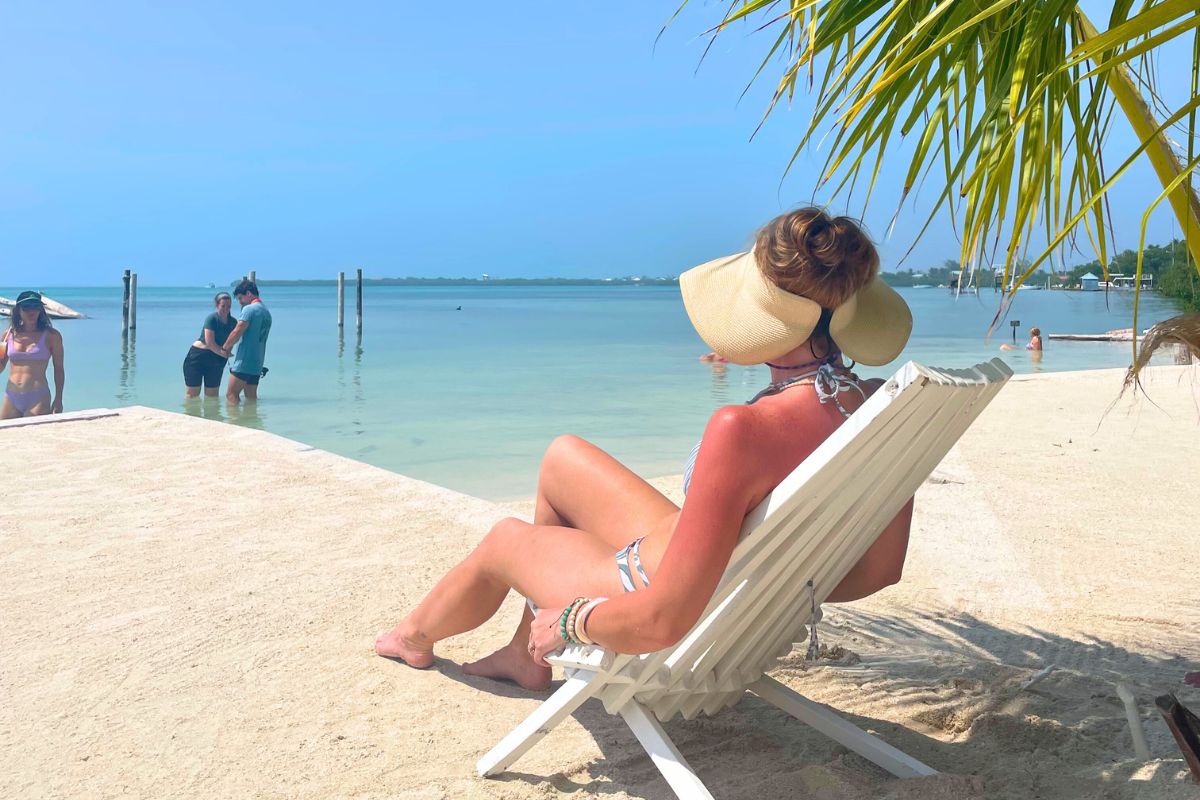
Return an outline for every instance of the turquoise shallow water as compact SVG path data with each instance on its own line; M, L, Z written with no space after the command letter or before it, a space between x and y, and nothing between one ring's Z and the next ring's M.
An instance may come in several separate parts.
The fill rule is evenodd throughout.
M540 453L555 435L569 431L593 440L645 475L677 473L714 407L747 399L768 380L765 367L712 366L696 360L706 349L690 327L676 287L366 287L364 337L356 339L351 306L346 335L338 337L334 287L264 287L264 298L275 317L266 359L271 373L263 380L258 407L227 408L223 400L184 402L181 363L211 306L212 289L141 288L137 331L122 337L119 288L50 290L47 294L89 315L87 320L58 322L65 339L67 367L66 409L139 404L257 427L340 454L475 495L492 498L532 495ZM1042 365L1032 364L1026 351L998 352L1009 331L988 342L983 336L996 308L997 294L954 298L943 289L902 290L914 311L914 335L901 360L912 359L937 366L962 367L1001 354L1018 372L1123 367L1129 363L1129 344L1048 342ZM1045 332L1097 333L1130 325L1130 295L1027 290L1020 295L1012 317ZM1143 298L1140 323L1147 325L1178 312L1174 305L1151 293ZM14 297L20 289L0 287L0 296ZM892 369L863 369L861 375L891 373Z

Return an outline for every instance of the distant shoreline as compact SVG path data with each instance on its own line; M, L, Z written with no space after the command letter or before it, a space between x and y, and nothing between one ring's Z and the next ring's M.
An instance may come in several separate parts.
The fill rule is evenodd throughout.
M428 278L406 277L402 278L364 278L362 284L376 286L486 286L492 285L516 286L678 286L678 278L656 278L652 277L630 278L496 278L483 279L475 278ZM282 287L337 286L336 279L304 279L282 280L263 279L256 282L259 287ZM352 278L347 278L346 285L351 287L354 282ZM238 282L234 280L229 286L236 286Z

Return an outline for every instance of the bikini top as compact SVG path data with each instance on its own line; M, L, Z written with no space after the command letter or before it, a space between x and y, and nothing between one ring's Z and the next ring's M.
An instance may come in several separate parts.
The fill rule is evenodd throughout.
M6 355L11 362L16 363L49 362L51 355L50 350L46 343L48 329L42 331L42 333L34 347L24 351L15 349L15 342L11 330L7 336Z
M810 381L821 405L832 400L845 419L852 414L843 407L838 397L841 392L853 389L859 392L865 402L867 396L859 384L857 377L841 374L832 364L826 363L814 370L770 385L761 391L745 404L750 405L763 397L776 394L792 386ZM701 445L702 441L694 446L690 453L685 466L683 477L683 493L687 493Z

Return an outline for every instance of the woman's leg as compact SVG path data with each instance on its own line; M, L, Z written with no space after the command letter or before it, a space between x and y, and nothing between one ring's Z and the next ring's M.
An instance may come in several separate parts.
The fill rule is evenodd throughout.
M468 557L449 571L408 617L375 641L377 654L400 659L415 667L424 668L433 664L433 646L441 640L478 627L496 612L511 587L544 607L565 606L578 594L610 595L620 591L620 582L611 564L613 549L599 538L577 530L551 526L537 526L510 517L497 523Z
M559 436L549 447L541 464L534 518L535 525L559 526L596 535L612 548L614 553L679 509L655 488L603 450L578 436ZM551 670L533 661L527 650L532 611L525 607L511 641L488 657L462 665L466 674L513 681L528 689L546 688L551 678Z
M25 411L23 416L27 417L46 415L50 414L52 403L52 395L48 387L43 397L31 405Z
M18 418L22 416L21 412L17 408L15 404L10 400L6 392L0 404L0 419L5 420Z
M202 382L203 382L203 374L196 360L195 347L190 347L183 363L182 369L185 383L185 398L195 398L199 396Z

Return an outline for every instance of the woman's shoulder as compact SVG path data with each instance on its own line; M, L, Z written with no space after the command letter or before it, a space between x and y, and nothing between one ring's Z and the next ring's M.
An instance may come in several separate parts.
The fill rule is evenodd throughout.
M756 438L759 424L754 408L747 405L731 405L719 408L712 413L705 428L702 439L708 449L736 447L744 446Z

